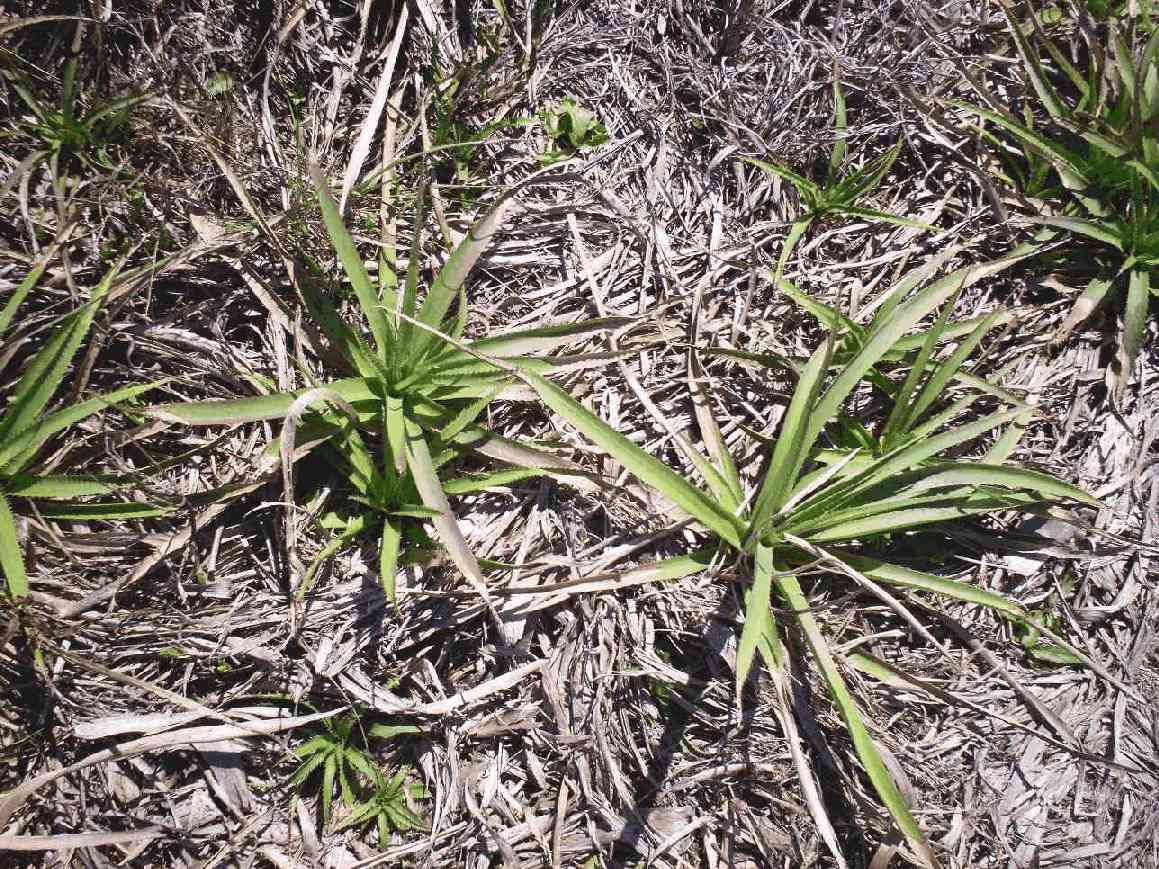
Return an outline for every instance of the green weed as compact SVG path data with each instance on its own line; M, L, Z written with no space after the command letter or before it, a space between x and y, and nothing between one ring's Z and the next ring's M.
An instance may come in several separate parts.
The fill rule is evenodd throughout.
M135 385L77 402L50 413L44 413L62 383L73 360L111 288L120 280L124 258L115 263L91 292L89 301L63 319L38 352L28 361L0 416L0 559L9 598L16 602L29 594L28 578L20 546L11 498L35 502L38 514L45 518L88 520L140 518L165 514L165 509L132 501L111 500L82 503L79 498L109 495L125 485L124 481L108 478L36 472L36 457L52 437L63 430L120 402L127 402L158 385L154 383ZM0 314L0 338L5 333L28 293L37 285L47 264L42 259L17 287Z
M347 325L319 287L307 281L303 288L307 306L351 375L308 390L236 400L167 404L152 409L157 416L191 425L221 425L269 419L288 419L280 444L284 469L292 465L294 440L324 442L350 494L348 506L325 517L338 534L314 561L298 585L298 595L306 593L321 562L354 537L374 532L380 540L380 573L387 596L394 599L396 573L404 548L418 556L435 549L422 525L431 522L452 562L478 590L485 587L482 571L451 512L447 496L482 490L539 474L561 472L566 463L530 447L502 439L477 424L478 418L512 381L514 369L549 371L556 363L524 355L553 349L579 337L624 324L620 319L545 327L465 342L462 338L469 314L464 281L504 217L506 199L481 219L451 254L419 304L420 240L423 217L421 197L407 273L400 281L391 266L393 252L380 257L378 283L372 282L321 176L315 171L316 192L329 237L360 307L369 337ZM507 465L491 474L446 478L440 474L453 459L469 454L484 454ZM305 416L301 433L296 431L297 418ZM316 405L325 405L330 409L311 414Z
M401 767L388 779L381 770L375 767L371 786L366 797L352 805L350 814L338 826L338 830L361 826L373 823L377 826L379 847L386 848L392 832L405 832L424 828L422 821L408 806L407 795L412 799L425 799L430 795L421 783L407 781L409 770Z
M1040 206L1039 222L1083 242L1096 270L1060 328L1058 341L1125 290L1121 330L1110 397L1119 403L1145 337L1150 295L1159 291L1154 279L1159 263L1159 136L1159 33L1155 33L1136 51L1134 29L1114 17L1106 23L1106 39L1088 44L1086 70L1079 70L1048 34L1032 10L1029 22L1020 21L1003 5L1009 29L1043 118L1039 121L1028 108L1019 118L990 98L988 107L951 99L949 104L974 114L992 126L982 131L1004 168L996 177Z
M593 148L609 140L607 129L592 111L581 106L569 96L556 105L550 106L539 113L540 120L554 147L540 156L539 160L547 166L571 157L586 148Z
M840 362L834 335L798 369L798 382L758 484L748 489L706 403L698 407L697 418L708 455L689 444L685 451L707 488L697 486L608 426L560 388L532 371L524 375L545 403L644 482L659 491L713 533L719 544L661 563L666 578L695 573L721 557L750 567L754 579L746 597L746 618L739 642L736 677L740 685L748 678L757 653L772 672L783 672L785 655L772 597L774 589L800 630L875 789L920 859L929 866L936 863L917 823L885 767L796 575L799 568L810 563L850 578L880 596L884 586L896 586L977 604L1007 618L1033 618L1007 598L960 581L891 564L857 547L878 534L903 534L918 527L1001 511L1022 510L1059 500L1096 503L1080 490L1044 474L1003 464L950 458L949 452L1025 417L1026 406L996 411L966 423L953 421L973 398L960 399L951 409L925 416L947 381L959 374L960 362L953 356L940 363L932 361L933 349L950 332L946 309L918 344L903 383L891 386L894 404L875 451L826 449L823 436L854 389L888 356L906 358L908 330L951 300L972 275L963 269L910 294L916 282L904 280L892 294L889 312L867 329L845 334ZM984 323L970 327L968 345L989 327Z
M390 778L386 777L372 754L361 743L371 737L387 740L406 734L421 733L417 726L373 724L363 730L358 716L350 715L335 719L324 719L322 731L295 748L293 753L301 760L289 782L301 793L311 781L316 782L320 802L322 826L329 827L335 789L351 813L337 826L338 830L373 822L378 825L380 845L385 845L392 831L404 831L422 828L422 821L408 807L405 797L420 798L427 796L424 788L406 784L407 768L401 768Z
M805 210L793 223L783 244L774 275L775 283L780 280L790 255L813 223L830 216L853 217L921 229L933 229L926 224L864 207L859 204L878 187L900 153L901 145L897 144L880 157L857 169L847 170L845 165L847 152L845 137L847 126L846 108L843 90L835 71L833 87L837 137L829 160L826 178L822 184L817 184L784 165L745 157L747 162L792 184L800 197Z
M16 126L37 143L32 154L26 158L29 168L47 160L56 170L72 160L87 168L97 167L113 171L116 167L110 151L111 146L126 128L132 109L148 100L146 96L131 96L95 104L82 114L78 98L77 74L85 22L79 21L71 53L63 68L60 106L48 105L37 98L25 80L11 70L2 72L10 86L31 113L31 118Z

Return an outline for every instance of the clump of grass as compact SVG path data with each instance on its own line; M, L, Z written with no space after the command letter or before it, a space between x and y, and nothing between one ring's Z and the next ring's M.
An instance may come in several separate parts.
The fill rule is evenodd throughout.
M11 499L35 505L37 514L45 518L88 520L139 518L163 514L165 509L131 501L113 500L82 503L76 499L110 495L125 482L110 478L38 472L35 461L47 443L59 432L119 402L127 402L155 387L155 383L128 386L96 397L75 402L53 412L45 412L67 375L70 366L108 294L120 277L124 261L121 257L91 291L89 301L63 319L37 353L27 363L0 416L0 565L5 577L8 596L13 602L28 596L29 584ZM29 292L37 285L47 264L43 259L21 282L0 313L0 339L4 336Z
M839 77L835 68L833 86L835 113L836 140L832 149L824 182L818 184L782 164L745 157L749 163L792 184L799 196L805 211L794 221L782 246L774 275L774 282L780 281L791 254L810 227L816 222L832 216L856 217L873 221L921 229L933 229L927 224L864 207L860 203L879 186L901 152L900 143L893 146L886 153L856 169L846 167L847 149L845 138L847 127L846 105Z
M851 578L890 604L912 627L919 624L883 587L917 590L979 605L1003 617L1034 621L1020 605L1002 596L958 580L892 564L865 550L864 544L883 534L901 535L915 528L977 515L1029 508L1059 500L1096 503L1080 490L1043 473L1002 464L999 456L982 462L952 458L950 452L1026 417L1026 405L998 410L964 423L957 417L979 397L971 394L944 408L934 408L947 384L959 375L967 350L935 362L933 349L950 335L949 303L972 274L963 269L910 294L916 282L903 280L892 296L887 311L866 329L844 335L840 360L834 334L797 370L798 382L760 478L752 489L744 482L709 409L700 407L697 417L708 455L692 447L687 453L707 488L701 488L640 448L579 404L565 391L534 372L524 375L546 404L644 482L659 491L708 529L717 542L708 548L663 563L659 573L671 577L697 572L721 557L751 571L753 582L746 596L745 623L739 639L736 673L738 684L746 682L757 655L774 674L784 671L785 656L773 593L803 635L870 780L920 860L931 867L937 862L918 824L885 767L796 574L803 565L820 563L825 569ZM826 449L822 436L828 426L842 419L843 404L861 382L883 377L874 367L892 354L908 362L908 371L900 385L889 385L894 404L875 451ZM905 334L941 306L943 311L915 349ZM972 348L991 323L973 324L962 347Z
M419 784L407 784L408 769L402 766L391 776L386 776L375 758L362 743L372 737L388 741L403 735L420 733L419 728L409 725L372 724L364 728L356 714L335 719L325 719L321 731L297 746L293 752L300 762L289 782L301 795L313 781L319 799L322 827L330 826L335 788L350 813L337 825L336 831L375 822L378 829L380 846L384 848L392 832L404 832L422 827L422 821L407 805L407 796L416 799L425 798L426 790Z
M69 58L63 66L60 105L50 105L37 98L25 79L10 70L3 73L10 86L31 113L26 121L15 126L35 142L34 149L25 159L25 168L30 169L46 161L53 167L54 175L72 161L87 169L99 168L109 170L116 169L109 148L125 128L133 108L148 100L146 96L134 95L92 105L83 113L78 97L77 74L86 22L80 21L77 26Z
M1159 259L1159 33L1154 33L1135 49L1141 24L1113 16L1105 23L1105 39L1099 40L1083 27L1088 39L1086 70L1079 70L1049 35L1033 9L1027 22L1017 19L1007 4L1002 8L1037 105L1038 114L1027 108L1020 117L1010 112L978 85L988 105L951 100L949 104L970 112L992 126L981 131L1003 168L995 174L1000 183L1021 193L1039 209L1038 222L1070 234L1071 250L1084 252L1093 262L1095 271L1060 328L1059 341L1125 290L1121 330L1111 377L1110 397L1120 403L1144 338L1151 295L1157 292L1155 277ZM1068 268L1083 261L1072 256Z
M442 547L465 578L486 596L484 575L451 512L447 496L478 491L538 474L563 472L568 464L529 446L505 440L479 426L478 417L512 383L514 370L550 370L555 363L525 354L550 350L584 335L624 324L616 318L526 330L467 342L462 340L469 313L464 281L503 219L509 200L504 199L476 223L439 270L420 305L419 296L423 210L420 201L406 275L400 280L391 267L393 254L380 258L378 282L372 281L321 175L314 169L316 194L329 237L359 305L368 336L346 324L319 286L305 285L306 305L338 354L348 376L303 391L236 400L164 404L153 409L157 416L191 425L221 425L272 419L288 420L280 444L288 498L294 497L288 476L297 439L323 442L350 495L349 506L327 518L340 531L300 579L297 594L305 595L321 561L353 538L372 532L379 537L380 574L386 595L394 600L396 572L406 549L417 559L436 549L422 526L432 522ZM454 459L479 452L503 463L501 470L479 476L447 477L445 470ZM315 405L326 405L331 409L313 412ZM303 416L304 434L296 431Z

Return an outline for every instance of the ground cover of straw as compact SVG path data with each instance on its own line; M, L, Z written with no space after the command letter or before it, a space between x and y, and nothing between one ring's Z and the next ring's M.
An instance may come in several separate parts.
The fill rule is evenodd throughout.
M630 583L630 568L695 540L637 486L588 494L542 479L456 500L455 513L478 556L521 565L515 580L552 588L526 597L524 640L509 648L447 564L409 569L395 606L382 596L373 544L339 551L301 603L289 593L282 476L255 472L277 427L265 423L202 431L110 414L77 427L57 447L71 469L127 471L195 452L149 485L188 506L168 521L26 524L33 594L21 617L0 613L0 792L76 764L27 798L0 834L0 865L173 866L833 866L771 702L774 685L758 678L738 702L732 667L745 577L721 569L670 583ZM489 138L471 153L468 197L452 156L406 163L398 177L440 181L440 220L462 233L494 191L545 170L536 156L551 147L535 113L568 97L597 113L609 140L551 168L548 182L527 186L470 280L470 335L613 314L638 320L627 341L638 353L565 377L570 391L640 445L678 467L682 459L640 392L678 429L693 425L684 358L689 340L759 352L806 356L824 337L818 322L769 285L767 275L798 204L791 189L736 159L745 153L808 168L833 145L832 70L836 60L849 97L851 152L864 160L906 143L872 206L937 225L937 233L845 220L817 226L790 261L786 275L814 297L858 313L901 273L956 243L955 265L992 258L1027 236L1024 224L1000 222L970 166L978 152L925 123L900 88L928 95L958 86L960 70L975 63L1017 88L999 14L984 3L605 0L558 5L532 63L502 31L492 3L409 3L384 115L398 155L419 154L437 116L432 56L463 77L454 119ZM1034 665L1002 623L971 605L916 601L915 610L943 647L931 647L855 587L837 583L815 604L826 629L938 687L937 695L846 671L890 769L949 866L1159 866L1158 612L1153 560L1158 497L1156 356L1149 341L1120 410L1105 401L1106 324L1088 323L1059 348L1050 339L1068 309L1067 294L1042 275L1016 268L972 287L957 301L956 317L1008 307L1017 317L989 342L977 370L1040 408L1016 458L1081 486L1107 504L1079 532L1059 523L964 522L909 543L1027 605L1056 600L1071 635L1119 684L1081 668ZM253 211L338 274L306 176L307 154L339 185L389 60L401 3L92 3L95 23L82 49L82 94L150 93L113 149L115 166L81 172L65 209L42 173L6 190L0 208L0 293L11 289L67 219L76 223L0 357L6 389L31 341L126 249L133 265L181 254L106 306L71 382L79 393L170 376L166 400L252 395L259 377L282 388L303 387L303 321L278 254L253 224ZM354 709L419 728L420 734L374 744L377 760L427 790L410 804L425 826L380 843L374 830L319 826L317 789L294 794L295 747L319 726L300 717ZM800 731L848 866L886 866L897 841L807 660L789 665ZM732 420L724 434L759 462L758 445L744 431L771 432L793 384L764 371L705 356L711 394ZM533 439L614 480L621 470L559 418L532 403L497 402L487 420L499 433ZM1 37L50 95L74 27L57 20ZM363 243L377 234L381 188L354 191L347 223ZM10 92L1 116L6 176L21 160L20 104ZM296 554L306 563L328 539L305 509L293 514ZM12 14L75 14L68 4L13 3ZM413 233L404 192L395 201L401 242ZM245 489L226 500L198 497L232 483ZM606 350L598 338L575 344L574 353ZM484 69L487 33L502 49Z

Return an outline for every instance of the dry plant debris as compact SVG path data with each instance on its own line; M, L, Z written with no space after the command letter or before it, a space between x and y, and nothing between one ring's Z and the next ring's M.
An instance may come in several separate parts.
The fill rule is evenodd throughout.
M1159 867L1159 539L1159 412L1150 223L1158 182L1159 28L1148 3L817 0L345 0L306 2L10 0L0 33L0 865L220 866Z

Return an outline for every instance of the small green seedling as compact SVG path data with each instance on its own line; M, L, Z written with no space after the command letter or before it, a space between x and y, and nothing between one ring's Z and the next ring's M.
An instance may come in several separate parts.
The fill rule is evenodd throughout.
M1051 641L1049 637L1057 636L1064 630L1065 624L1059 609L1056 593L1052 592L1037 608L1029 610L1026 617L1014 620L1011 627L1014 639L1025 649L1027 657L1032 661L1042 666L1074 666L1083 664L1083 659L1067 646Z
M411 800L427 799L429 795L425 787L419 782L407 782L411 771L406 767L401 767L389 778L376 766L365 796L355 801L350 807L350 814L337 825L337 830L359 827L372 823L377 826L379 847L384 848L388 845L391 834L395 832L403 833L424 828L422 820L408 805L408 795Z
M877 188L900 154L901 144L897 144L880 157L857 169L846 171L845 164L847 152L845 137L847 122L844 94L836 71L833 85L837 137L829 160L827 174L823 184L817 184L782 164L744 157L749 163L792 184L800 197L805 210L792 225L782 247L774 275L774 283L779 282L791 254L812 224L830 216L854 217L924 230L934 229L927 224L864 207L860 203Z
M322 723L322 731L295 748L293 752L300 762L289 782L301 794L309 782L317 781L323 827L329 827L335 788L345 806L354 809L360 805L361 795L368 791L375 796L387 790L386 796L392 797L394 790L388 790L381 771L374 757L364 746L367 739L371 737L388 740L407 734L421 733L417 727L406 725L373 724L363 730L359 716L353 714L337 718L325 719ZM407 815L395 814L401 820L414 817L408 811ZM391 798L388 802L393 809L395 803Z
M540 119L554 147L539 157L544 164L552 164L576 155L581 150L596 147L608 141L609 136L606 128L592 111L581 106L570 97L540 112Z

